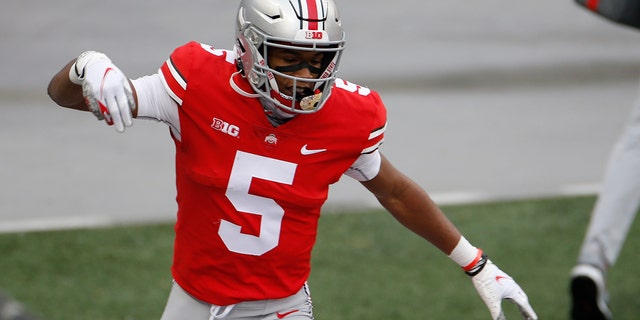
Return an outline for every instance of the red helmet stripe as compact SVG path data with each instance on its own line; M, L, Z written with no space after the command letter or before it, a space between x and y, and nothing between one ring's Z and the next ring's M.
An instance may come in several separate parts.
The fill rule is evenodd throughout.
M599 4L599 0L587 0L586 6L591 10L594 11L598 10L597 9Z
M321 1L319 0L306 0L308 12L309 26L308 25L309 30L318 30L318 18L319 20L318 10L321 9L321 5L318 5L317 1Z
M301 23L300 25L303 30L319 30L321 22L324 22L325 18L324 6L322 0L298 0L298 9L300 10L299 14L301 19Z

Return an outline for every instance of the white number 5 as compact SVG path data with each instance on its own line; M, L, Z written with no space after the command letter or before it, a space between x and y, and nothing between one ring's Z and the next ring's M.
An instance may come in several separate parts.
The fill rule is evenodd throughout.
M241 226L222 219L218 233L229 250L235 252L250 255L260 256L276 247L279 242L282 219L285 211L272 199L249 194L249 188L254 177L284 184L291 185L297 166L296 164L243 152L238 150L234 163L227 188L226 195L238 212L262 216L259 236L250 235L241 233Z

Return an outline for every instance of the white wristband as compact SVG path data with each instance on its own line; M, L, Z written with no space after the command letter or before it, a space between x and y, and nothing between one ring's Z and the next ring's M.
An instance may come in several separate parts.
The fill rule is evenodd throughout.
M461 236L459 242L449 255L450 258L463 268L466 268L475 264L479 260L482 255L482 250L479 249L470 244L464 236Z
M111 61L105 54L94 51L86 51L81 53L71 67L69 71L69 78L72 83L79 85L81 85L84 79L85 73L85 68L90 61L99 61L97 60Z

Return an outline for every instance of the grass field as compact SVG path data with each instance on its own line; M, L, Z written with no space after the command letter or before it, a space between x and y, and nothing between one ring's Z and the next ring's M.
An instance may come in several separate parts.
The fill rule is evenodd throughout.
M173 233L171 224L0 235L0 286L47 320L124 320L159 319L170 287L170 267ZM369 320L432 319L490 319L489 314L467 278L452 261L421 239L404 229L384 211L325 215L321 220L318 242L314 251L313 270L310 280L317 319L365 319ZM444 210L471 242L483 248L500 267L512 276L522 285L541 319L568 319L568 274L575 260L594 201L594 197L574 197L469 205L445 206ZM639 314L640 272L636 267L640 262L640 257L636 253L640 231L637 222L633 227L618 263L611 272L609 281L614 315L619 319L635 319ZM519 319L510 303L506 308L509 319Z

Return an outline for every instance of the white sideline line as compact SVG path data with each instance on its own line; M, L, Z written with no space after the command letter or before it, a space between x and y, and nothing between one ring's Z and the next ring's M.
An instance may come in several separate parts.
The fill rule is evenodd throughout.
M429 194L435 202L440 205L450 205L476 203L509 200L533 198L539 198L559 196L575 196L596 195L600 190L600 183L583 183L581 184L573 184L562 186L556 189L552 189L547 192L535 194L531 193L525 194L505 194L501 195L478 192L455 192L435 193Z
M141 216L137 219L133 220L115 219L113 217L93 215L79 215L77 216L65 216L14 220L0 221L0 234L5 233L15 233L45 231L51 231L75 229L82 229L99 228L120 225L125 225L142 224L156 222L169 222L173 219L168 216Z
M489 194L476 192L446 192L442 193L434 193L430 194L430 196L434 202L440 205L448 205L463 204L479 202L485 202L497 199L497 197Z
M63 216L40 218L0 221L0 233L13 233L75 229L97 228L117 225L136 224L154 222L169 222L172 218L168 216L142 216L135 220L118 220L108 216L100 215L79 215L77 216ZM507 200L534 198L557 196L571 196L594 195L598 193L600 189L600 184L592 183L587 183L583 184L573 184L563 186L555 190L551 190L547 193L535 195L530 194L514 196L500 195L478 192L453 192L431 193L430 196L438 205L448 205L467 204ZM335 212L337 210L329 210Z
M48 231L68 229L89 228L93 228L115 224L114 220L104 216L95 216L87 215L85 216L64 216L26 219L3 221L0 222L0 233L24 232L41 231Z
M585 195L598 194L601 189L601 185L598 183L585 183L581 184L566 185L557 192L561 195L574 195L572 196Z

